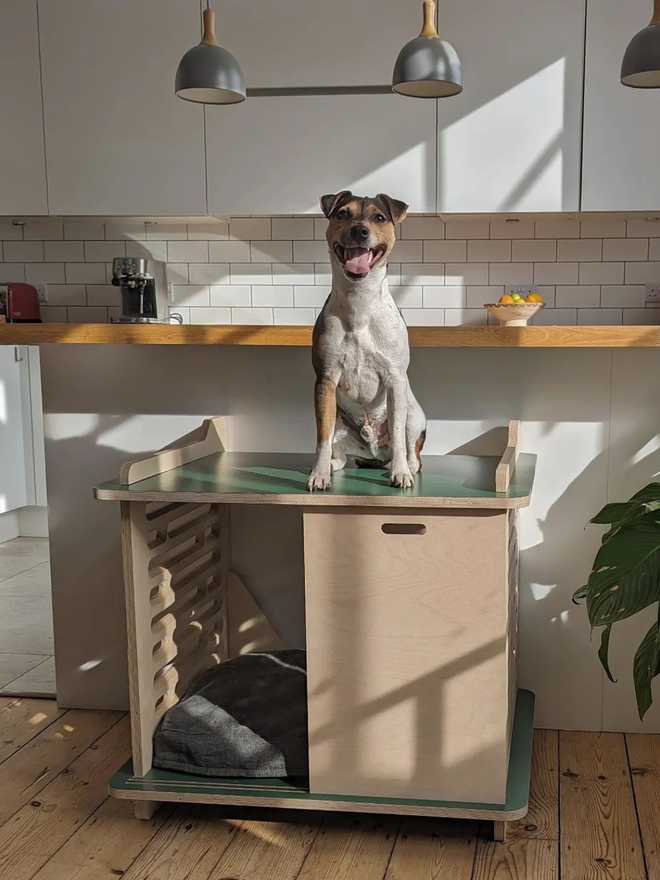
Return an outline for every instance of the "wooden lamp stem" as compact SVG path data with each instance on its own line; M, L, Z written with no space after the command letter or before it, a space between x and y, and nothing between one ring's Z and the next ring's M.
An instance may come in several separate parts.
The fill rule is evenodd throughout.
M419 37L438 37L438 33L435 22L436 12L436 5L435 0L424 0L423 5L423 27L420 33ZM660 4L660 0L655 0L656 4Z
M653 16L650 23L652 25L660 25L660 0L654 0L654 9Z
M203 13L204 31L201 43L202 45L218 46L218 43L215 32L215 13L210 8L206 8Z

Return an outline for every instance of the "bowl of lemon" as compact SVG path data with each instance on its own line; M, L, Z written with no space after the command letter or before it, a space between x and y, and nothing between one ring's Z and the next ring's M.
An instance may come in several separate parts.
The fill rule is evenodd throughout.
M499 322L501 326L517 327L527 325L529 319L541 309L545 304L542 296L536 292L532 292L525 297L516 293L503 295L498 302L483 305Z

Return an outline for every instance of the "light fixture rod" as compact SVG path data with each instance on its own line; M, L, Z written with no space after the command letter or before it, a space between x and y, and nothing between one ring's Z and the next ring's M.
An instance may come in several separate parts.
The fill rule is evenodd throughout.
M423 5L423 26L419 36L422 37L437 37L439 36L436 24L436 5L435 0L424 0ZM660 2L660 0L656 0L656 2Z
M311 96L356 95L378 95L393 94L392 85L374 85L372 86L339 86L309 87L279 87L251 88L246 90L247 97L278 97Z

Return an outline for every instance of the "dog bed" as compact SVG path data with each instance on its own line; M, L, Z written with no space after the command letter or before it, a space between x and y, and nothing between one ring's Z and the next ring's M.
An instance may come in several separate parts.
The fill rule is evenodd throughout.
M291 649L276 652L245 654L207 670L197 677L182 700L165 715L155 734L153 763L156 767L200 775L263 778L308 775L308 736L305 650Z

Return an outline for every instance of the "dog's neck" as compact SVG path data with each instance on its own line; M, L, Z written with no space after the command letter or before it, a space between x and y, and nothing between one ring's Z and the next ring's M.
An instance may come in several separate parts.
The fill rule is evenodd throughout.
M380 265L371 270L367 276L358 282L352 282L347 279L342 268L333 261L332 266L332 296L338 301L361 310L366 310L371 302L375 304L384 296L389 296L387 264Z

